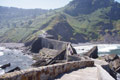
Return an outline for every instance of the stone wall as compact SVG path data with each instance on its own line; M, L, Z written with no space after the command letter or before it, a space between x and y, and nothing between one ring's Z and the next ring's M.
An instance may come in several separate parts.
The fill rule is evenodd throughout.
M69 43L67 42L60 41L52 39L51 39L40 37L36 40L35 40L31 46L31 51L37 53L38 53L40 49L45 48L51 49L60 50L65 49L67 44Z
M33 68L25 70L18 71L10 73L8 73L4 75L0 76L0 80L46 80L55 78L56 76L62 73L70 71L76 69L84 67L90 67L94 66L94 61L76 61L72 62L69 62L56 64L47 66L45 66L37 68Z
M115 80L110 74L99 65L95 65L97 66L98 78L98 80Z

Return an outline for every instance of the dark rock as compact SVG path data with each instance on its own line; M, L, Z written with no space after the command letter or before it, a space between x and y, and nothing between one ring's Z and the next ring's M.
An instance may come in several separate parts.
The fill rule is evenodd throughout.
M116 75L117 73L115 71L111 70L110 66L108 65L102 65L103 69L105 69L112 77L116 79Z
M120 58L119 57L117 54L110 54L106 56L105 57L105 61L109 62L113 61Z
M42 39L41 38L37 38L39 39L35 40L31 47L31 51L35 53L38 53L41 48L42 50Z
M11 64L9 62L8 64L2 65L0 68L4 69L8 67L10 67Z
M92 48L92 49L83 55L88 56L91 58L98 58L98 50L97 46L96 46Z
M17 71L22 70L18 67L16 67L11 70L6 73Z
M34 53L39 53L39 51L43 48L53 49L57 50L61 50L65 48L67 47L65 46L69 43L67 42L60 41L52 39L51 39L40 37L36 40L35 40L31 46L31 51Z
M71 54L69 55L73 55L78 53L76 51L71 44L69 43L67 46L69 51ZM69 45L69 46L68 47L68 45Z

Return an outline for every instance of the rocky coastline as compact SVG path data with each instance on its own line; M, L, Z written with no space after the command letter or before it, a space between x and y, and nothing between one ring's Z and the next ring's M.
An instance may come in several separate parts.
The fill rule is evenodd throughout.
M74 61L89 60L93 60L94 58L94 61L101 60L107 63L106 65L102 65L102 66L110 75L116 79L117 79L117 73L120 73L120 58L119 56L115 54L112 54L108 55L110 54L103 56L98 56L98 50L97 46L93 47L93 48L83 55L82 56L78 54L77 54L76 50L71 46L74 45L72 46L77 46L76 44L72 44L68 42L59 41L51 39L45 38L39 37L41 38L39 38L32 43L27 46L25 46L26 42L25 44L21 43L1 43L0 45L1 47L5 47L9 49L15 49L20 50L25 54L32 56L34 61L36 62L31 65L33 67L35 67L46 66L51 64L62 63ZM10 71L11 72L18 70L20 70L19 67L16 67L16 68ZM9 68L10 64L9 62L9 66L5 66L8 64L3 65L4 68L4 66ZM86 43L88 44L84 44L87 45L92 43ZM83 44L77 44L80 45L85 45Z

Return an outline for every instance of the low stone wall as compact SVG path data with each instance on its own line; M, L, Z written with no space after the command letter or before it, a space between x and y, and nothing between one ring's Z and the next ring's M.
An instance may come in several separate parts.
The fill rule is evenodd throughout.
M98 80L115 80L112 76L99 65L95 65L97 66L98 78Z
M51 39L40 37L36 40L35 40L31 46L31 51L37 53L38 53L40 49L45 48L51 49L60 50L65 49L67 44L69 43L67 42L60 41L52 39Z
M10 73L8 73L4 75L0 76L0 80L45 80L52 79L58 75L62 73L67 72L72 70L77 69L84 67L90 67L94 66L94 61L75 61L73 62L69 62L56 64L47 66L45 66L37 68L33 68L25 70L18 71Z

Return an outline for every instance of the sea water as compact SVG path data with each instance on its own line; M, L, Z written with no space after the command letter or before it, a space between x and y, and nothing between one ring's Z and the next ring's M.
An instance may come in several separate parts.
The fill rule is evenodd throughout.
M14 49L13 50L4 48L2 47L0 47L0 66L6 64L10 63L11 65L12 66L8 67L5 69L4 70L0 68L0 75L1 75L10 70L16 67L20 67L20 69L25 69L30 68L32 63L34 62L31 56L23 54L22 51Z
M87 52L95 46L98 46L98 51L99 55L112 54L116 54L120 55L120 44L90 44L88 45L77 46L73 48L77 49L76 50L78 54L82 54Z

